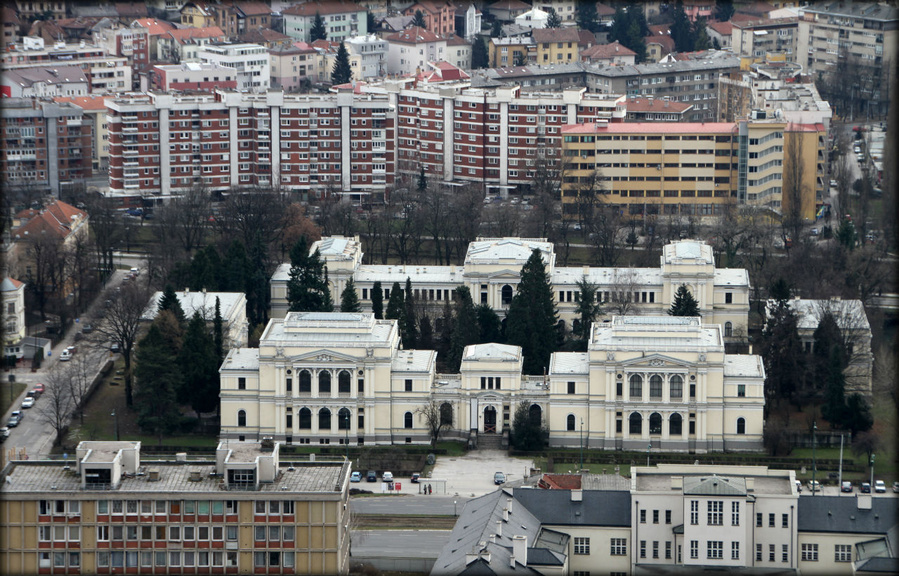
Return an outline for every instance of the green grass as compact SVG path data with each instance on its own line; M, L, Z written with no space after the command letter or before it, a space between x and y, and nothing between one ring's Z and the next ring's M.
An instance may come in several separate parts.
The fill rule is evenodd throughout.
M26 384L19 382L10 384L5 376L3 380L0 384L0 415L5 414L12 404L10 397L15 401L17 398L26 387ZM12 394L10 391L12 388Z

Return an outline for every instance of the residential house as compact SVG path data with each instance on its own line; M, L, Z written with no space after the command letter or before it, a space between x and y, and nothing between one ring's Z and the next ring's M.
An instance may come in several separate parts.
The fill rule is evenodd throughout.
M657 63L669 55L675 52L675 44L673 38L670 37L670 33L666 31L657 31L644 39L646 46L646 63Z
M2 294L2 317L3 357L13 356L21 359L24 355L22 341L26 335L25 304L25 283L7 276L0 282L0 294Z
M798 17L778 19L770 19L734 20L732 27L732 51L738 55L756 62L765 60L768 55L783 55L786 60L793 61L797 60L798 38Z
M482 24L482 13L477 7L475 2L467 0L463 2L456 2L455 23L455 33L470 42L481 32Z
M548 13L535 7L519 15L515 19L515 24L523 28L536 29L546 28L549 15Z
M115 2L115 10L119 23L127 26L128 24L136 19L148 18L148 5L144 2L139 2L129 1L127 2Z
M364 35L351 37L345 40L345 45L353 60L352 56L358 57L354 61L358 64L353 69L353 79L362 80L383 76L386 72L387 57L389 49L388 41L373 34ZM351 68L353 63L351 60Z
M713 46L721 49L728 50L732 45L733 24L729 21L725 22L718 22L716 21L707 23L706 31Z
M189 0L183 4L180 10L180 24L195 28L207 28L212 26L216 26L215 17L213 10L214 3L203 0Z
M516 17L532 8L532 6L520 0L499 0L496 2L492 3L487 6L490 15L496 20L505 23L513 23Z
M614 65L618 66L631 65L635 64L636 53L616 41L610 44L602 44L593 46L579 52L580 61L596 64Z
M446 49L445 60L453 66L467 70L471 70L472 52L472 44L460 36L450 35L446 39Z
M452 82L469 79L469 74L463 69L448 62L429 63L431 70L425 71L416 76L416 84L429 84L445 82Z
M66 17L66 2L62 0L15 0L15 9L20 18L24 20L31 20L39 16L44 16L48 11L53 20L58 20Z
M159 38L163 36L170 31L175 29L174 25L167 21L153 18L136 19L130 23L132 27L139 26L148 29L149 51L151 60L156 61L159 57L159 49L158 44Z
M0 93L5 98L16 98L68 96L77 96L89 94L89 81L83 70L76 66L62 66L50 68L42 66L31 68L23 68L0 71Z
M317 67L318 53L315 49L305 43L297 42L287 47L281 46L268 49L271 65L271 78L272 88L279 88L287 92L298 92L318 79Z
M98 46L102 47L111 55L125 58L128 66L132 73L132 88L139 89L141 76L145 77L149 73L151 56L150 52L149 29L139 26L127 26L118 24L114 27L104 27L94 32L94 43Z
M182 310L188 320L198 313L205 322L211 332L215 318L216 303L218 300L222 321L223 343L225 350L243 348L248 345L248 326L246 314L246 297L244 293L228 292L191 291L187 289L175 293ZM150 299L149 304L141 317L141 321L148 324L157 317L159 304L163 296L163 292L155 292Z
M242 43L248 43L260 45L270 49L278 46L285 47L292 46L293 39L290 37L270 29L263 29L256 28L245 31L237 37L237 42Z
M63 42L56 42L50 47L45 47L43 39L35 37L23 37L22 41L13 49L0 53L0 65L5 70L28 68L39 66L54 68L61 66L77 66L81 68L90 82L90 93L118 93L132 90L132 70L125 57L112 55L105 48L82 42L75 44L67 44Z
M446 59L447 40L423 28L413 27L406 30L385 37L388 43L387 73L394 74L414 74L428 68L428 62L435 62Z
M233 69L215 64L192 62L184 62L180 64L164 65L155 65L151 71L150 77L152 89L163 91L175 90L182 91L210 91L217 88L224 89L237 89L237 72Z
M250 31L257 30L271 30L271 24L272 10L266 3L257 1L212 4L208 6L213 15L215 25L222 29L229 39L235 39Z
M338 42L349 37L368 34L367 23L367 15L364 7L356 3L343 0L312 0L300 4L296 4L281 11L284 25L284 33L297 40L311 42L310 32L317 16L322 18L325 25L328 40Z
M548 65L574 62L578 61L578 46L579 38L576 28L568 27L569 28L535 29L532 34L536 47L536 63L542 65Z
M204 28L190 28L172 30L158 38L158 60L175 63L188 62L199 62L199 51L209 44L224 42L226 37L222 30L215 26Z
M672 100L667 96L657 99L649 96L628 98L626 106L627 114L626 118L628 122L683 122L688 112L692 109L693 105L689 103Z
M576 0L538 0L533 2L534 6L546 12L550 12L551 8L559 17L563 26L576 26L577 6L579 2Z
M0 10L0 26L2 26L2 30L0 30L0 51L6 51L9 47L17 42L20 28L22 24L15 10L8 5L4 5Z
M491 38L488 44L488 54L490 67L495 68L504 68L504 67L525 65L532 61L536 56L536 45L532 37L526 36L511 37Z
M420 11L423 16L426 29L438 35L443 36L455 33L455 18L456 8L452 1L446 0L419 0L403 10L403 14L407 16L415 16L416 12Z
M207 63L234 69L237 74L237 89L257 92L266 92L271 84L271 68L268 51L265 47L258 44L244 43L211 43L206 45L197 53L201 63Z

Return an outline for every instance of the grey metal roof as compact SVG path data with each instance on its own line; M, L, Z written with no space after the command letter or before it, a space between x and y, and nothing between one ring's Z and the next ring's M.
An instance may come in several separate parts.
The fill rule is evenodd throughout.
M547 525L631 527L631 519L630 492L625 490L582 490L582 501L572 502L572 492L567 490L518 489L514 491L514 499L532 513L542 523Z
M899 522L899 516L895 499L886 497L872 497L872 508L867 510L858 508L858 497L822 496L799 496L798 511L798 532L835 532L865 534L885 534Z
M899 558L874 557L865 560L859 563L855 568L855 573L869 572L878 573L895 574L899 573Z
M724 360L724 375L728 377L764 377L765 375L763 362L761 356L750 355L726 354Z
M710 476L688 476L683 478L683 495L733 496L744 496L747 494L745 478L741 477L719 476L714 474Z

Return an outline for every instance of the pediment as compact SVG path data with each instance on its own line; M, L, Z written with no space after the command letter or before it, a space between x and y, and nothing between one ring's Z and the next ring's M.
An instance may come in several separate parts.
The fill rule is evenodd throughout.
M486 275L490 279L497 279L506 278L517 281L520 280L520 270L515 270L504 269L504 270L495 271Z
M621 362L619 366L631 368L644 367L651 370L662 370L666 368L691 368L695 367L695 363L686 361L661 354L653 354L646 356L632 359Z
M488 392L483 392L476 395L479 402L480 403L501 402L505 400L506 396L495 391L486 391Z
M359 362L361 358L359 357L326 349L320 349L318 350L298 355L287 358L288 361L295 364L300 363L313 363L317 364L338 363L350 362L355 363Z

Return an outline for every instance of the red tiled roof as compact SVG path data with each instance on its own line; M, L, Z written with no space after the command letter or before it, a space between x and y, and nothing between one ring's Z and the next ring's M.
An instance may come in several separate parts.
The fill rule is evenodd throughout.
M572 27L566 28L550 28L536 29L532 30L532 36L537 43L558 42L572 42L576 43L580 40L576 29Z
M105 97L97 95L92 95L90 96L62 97L55 97L53 100L59 103L71 103L76 105L85 110L105 110L106 106L105 101Z
M707 26L711 28L720 34L724 36L728 36L732 34L733 25L730 21L722 22L716 22L718 21L708 23Z
M582 30L578 29L578 46L585 46L589 47L596 44L597 41L595 35L591 32L587 30Z
M126 18L133 18L146 17L148 13L147 5L143 2L135 3L137 2L119 2L115 4L116 13L121 17Z
M247 16L260 15L271 15L272 11L269 6L262 2L237 2L233 5Z
M290 42L292 38L288 36L271 29L264 29L256 28L244 32L238 37L241 42L264 44L262 43L277 43Z
M637 123L611 123L605 126L600 126L595 123L575 124L562 126L561 132L570 134L581 133L585 134L604 133L720 133L730 133L737 125L733 123L721 123L717 122L699 123L642 122Z
M500 0L488 6L488 10L530 10L532 6L519 0Z
M149 30L149 36L156 36L164 34L169 31L175 29L175 26L169 22L164 20L160 20L153 18L144 18L140 19L137 19L133 22Z
M673 100L666 102L663 98L655 98L651 100L648 98L629 98L626 103L627 112L665 112L682 113L692 108L694 104Z
M8 279L13 286L13 287L17 289L24 285L24 283L13 278L7 276L7 281Z
M86 213L62 201L56 201L39 211L29 209L21 212L15 216L22 220L27 219L27 222L14 231L14 237L19 240L37 237L49 233L60 239L65 239L71 232L71 224L74 220L85 219Z
M668 52L675 52L675 43L673 39L669 36L663 35L657 35L655 36L650 36L645 38L645 42L649 45L651 43L655 43L660 45Z
M579 490L582 486L582 477L578 474L544 474L538 483L538 487L544 489Z
M429 63L435 70L425 72L419 75L420 79L426 80L429 82L452 81L470 79L470 75L463 70L448 62L444 61L434 63Z
M595 45L580 52L580 56L584 59L595 60L602 60L611 59L617 56L636 56L635 52L616 41L610 44L605 44Z
M218 26L210 26L210 27L175 29L169 31L168 35L174 39L178 43L183 44L193 39L226 37L224 33Z
M316 0L294 5L282 11L282 15L308 16L315 16L315 14L323 15L358 12L365 11L365 8L352 2L346 2L342 0L334 0L323 2Z
M435 42L440 40L440 37L424 28L418 27L412 27L388 36L385 39L390 42L409 43L414 44Z
M600 2L596 2L596 8L597 16L603 16L614 15L615 9Z
M21 22L18 17L17 13L14 9L7 5L2 5L2 22L4 25L8 24L17 26L21 26Z
M470 43L463 38L458 36L454 34L451 34L445 37L448 46L466 45L470 46Z
M650 25L649 28L651 36L664 35L670 35L670 25L666 24L660 24L656 25Z

